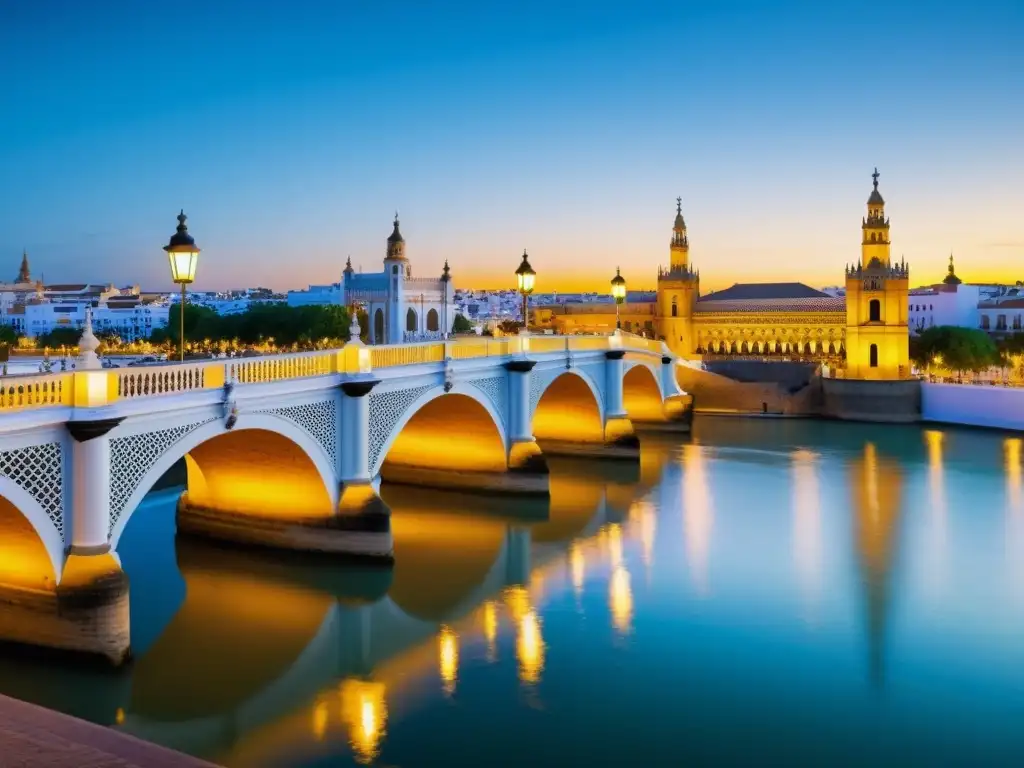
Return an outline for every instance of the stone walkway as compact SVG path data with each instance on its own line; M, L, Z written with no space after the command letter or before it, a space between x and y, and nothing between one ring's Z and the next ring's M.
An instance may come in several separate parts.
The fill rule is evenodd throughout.
M142 741L130 736L50 710L0 695L0 766L10 768L213 768L212 764Z

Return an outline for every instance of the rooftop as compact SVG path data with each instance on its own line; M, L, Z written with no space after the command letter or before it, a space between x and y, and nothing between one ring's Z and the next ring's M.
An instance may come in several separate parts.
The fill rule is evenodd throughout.
M724 290L707 294L699 298L697 302L711 301L758 300L821 298L829 298L828 294L798 282L779 282L775 283L737 283Z
M788 298L764 298L720 300L702 299L698 301L695 314L701 314L721 312L750 313L779 312L844 312L846 304L844 297L834 297L821 293L819 296Z

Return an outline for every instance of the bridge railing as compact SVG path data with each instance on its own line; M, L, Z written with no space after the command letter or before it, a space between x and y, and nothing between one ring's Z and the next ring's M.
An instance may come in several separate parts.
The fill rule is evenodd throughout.
M662 342L627 334L615 336L552 336L470 337L410 344L373 346L349 345L341 349L245 358L218 359L181 363L0 378L0 413L51 406L92 406L109 404L122 399L132 399L221 388L226 381L247 384L281 381L343 373L366 373L373 369L399 366L524 354L566 353L624 348L658 354L662 354Z
M73 373L58 373L33 376L13 376L0 379L0 412L6 412L50 406L73 404L74 392Z
M205 389L209 371L216 366L206 361L198 363L139 367L109 370L106 372L113 382L109 392L117 399L126 399ZM214 386L220 386L223 382L223 377L213 377L220 380L212 382Z
M286 380L324 375L339 372L337 351L316 351L318 352L298 353L248 358L236 358L220 363L224 368L227 380L243 384Z

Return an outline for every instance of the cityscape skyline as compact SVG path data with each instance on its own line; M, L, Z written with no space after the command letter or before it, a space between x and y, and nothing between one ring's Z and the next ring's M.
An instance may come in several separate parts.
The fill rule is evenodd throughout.
M984 15L955 8L933 9L923 18L914 4L892 4L883 15L843 2L825 9L797 2L770 11L745 2L712 9L688 2L632 8L600 1L572 11L548 8L539 25L531 2L514 12L393 2L385 11L312 2L284 16L273 3L178 4L171 19L156 8L111 1L88 10L66 2L58 15L30 5L0 9L0 69L18 73L6 95L18 118L0 125L0 183L19 192L0 211L0 250L14 262L26 248L34 269L66 282L127 280L155 290L171 286L162 251L181 207L202 250L196 290L221 290L255 283L281 290L337 281L347 256L368 272L379 268L393 210L399 208L414 275L433 276L447 257L459 288L508 289L524 246L538 272L537 291L604 291L619 265L631 288L654 288L657 266L666 264L675 197L680 194L704 293L740 282L793 279L820 286L840 283L844 265L858 259L860 221L875 165L893 224L893 254L911 263L913 285L940 281L950 252L967 282L1013 282L1024 245L1024 190L1019 182L1024 106L1005 96L1024 73L1024 56L1014 45L1024 27L1024 11L1012 3L987 3ZM153 40L173 33L179 54L169 57ZM91 39L101 27L109 46Z

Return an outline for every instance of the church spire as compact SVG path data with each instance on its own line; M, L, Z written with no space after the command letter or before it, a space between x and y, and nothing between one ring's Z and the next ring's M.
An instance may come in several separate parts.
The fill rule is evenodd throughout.
M27 255L27 251L23 250L23 253L19 271L16 281L18 283L31 283L29 264Z
M396 210L393 226L393 232L387 239L387 254L386 259L390 259L405 260L405 255L404 251L405 245L404 238L401 233L398 213Z
M962 281L955 273L953 253L950 253L947 274L943 280L943 283L947 285L958 285L962 283Z
M867 216L862 219L862 266L866 268L876 261L883 266L888 267L890 263L889 219L885 217L884 200L878 188L878 180L880 175L876 166L872 175L873 183L873 188L867 202Z

